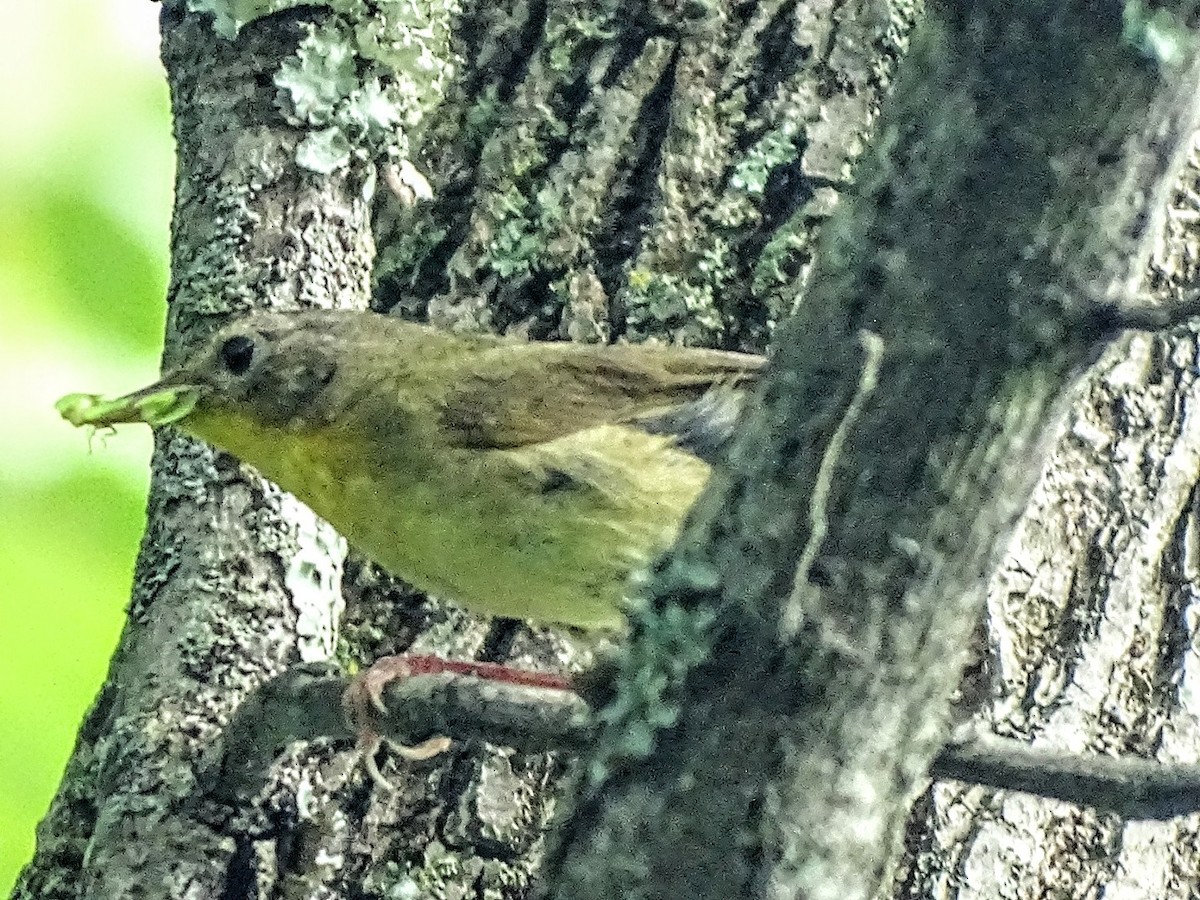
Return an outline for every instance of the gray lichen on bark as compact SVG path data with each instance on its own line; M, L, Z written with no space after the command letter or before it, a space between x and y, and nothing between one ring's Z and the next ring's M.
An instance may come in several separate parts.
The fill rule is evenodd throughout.
M217 896L237 878L252 878L254 852L189 813L197 766L239 701L256 685L297 661L331 655L340 611L341 539L295 500L205 446L164 431L156 441L147 532L140 552L129 616L105 686L86 719L67 780L39 831L39 854L22 875L15 897ZM295 20L285 18L245 31L236 43L214 35L207 24L169 4L163 11L163 52L171 83L178 157L166 365L207 335L226 314L249 306L364 305L373 251L363 166L317 181L297 170L293 156L305 133L284 123L277 109L270 76L303 35ZM283 781L320 793L317 773L292 767Z
M612 4L480 4L466 8L453 37L465 67L443 112L427 129L419 162L437 188L436 201L399 212L404 240L395 245L383 284L401 285L389 298L444 322L481 325L483 300L498 310L493 325L588 339L627 328L620 296L649 220L665 235L688 209L720 204L659 189L659 172L685 173L704 159L709 171L730 170L728 194L749 196L719 214L725 227L760 216L759 236L731 254L742 271L769 255L769 286L749 301L756 324L724 337L725 343L762 344L771 303L786 308L807 263L807 227L825 216L859 138L840 139L827 114L837 102L862 115L838 133L862 136L913 13L847 9L825 25L798 4L767 4L752 18L737 4L629 8ZM285 664L326 651L339 599L331 589L299 611L282 578L289 572L312 575L313 558L291 566L291 528L272 512L288 503L254 482L244 489L230 464L173 439L164 444L144 559L137 603L113 676L86 725L68 778L41 832L39 855L25 874L19 895L72 896L136 883L172 894L205 893L219 882L334 886L356 880L378 894L413 884L434 895L470 877L485 891L512 897L525 892L552 801L546 787L559 770L555 761L498 751L449 757L431 768L392 774L401 791L365 802L357 781L332 804L323 799L346 778L344 759L307 772L285 763L283 779L306 784L299 807L277 791L273 831L238 845L163 811L189 792L199 737L210 738L246 690ZM371 249L361 212L368 170L352 155L349 170L318 181L293 165L307 131L284 121L276 77L314 26L354 4L299 6L245 24L234 43L218 38L173 3L164 20L181 155L174 246L170 359L206 333L185 311L217 315L254 303L357 303ZM397 616L395 605L361 596L378 578L355 562L350 630L339 655L362 658L413 645L562 666L571 654L561 637L502 626L490 630L434 604ZM671 334L686 326L682 303L646 319L645 333ZM792 165L785 140L760 138L787 120L798 149L819 147L810 164ZM549 210L532 228L504 204L514 191ZM195 683L169 684L156 678L153 663L180 658ZM161 797L150 790L163 742L174 779ZM157 847L135 872L131 842L149 834ZM289 4L243 3L240 22ZM133 831L97 841L96 817ZM153 715L178 704L189 712L164 728ZM701 279L712 284L735 283L723 265ZM686 121L685 127L664 154L669 123ZM797 236L787 240L777 224L790 216ZM210 539L196 521L230 529ZM528 232L538 239L537 256L521 248ZM743 121L723 119L730 104L743 109ZM138 721L161 742L141 744ZM803 121L794 125L795 97L803 97ZM149 811L136 817L126 812L135 800ZM126 788L122 780L134 769L145 774ZM782 236L767 255L759 252L776 232ZM220 561L245 557L249 568ZM248 549L262 540L265 557Z
M590 340L621 334L634 339L657 337L762 348L772 324L790 311L811 257L811 238L841 189L920 5L903 1L865 9L776 2L758 4L710 3L629 5L609 2L467 7L454 45L465 72L429 125L422 163L434 187L434 203L385 211L379 280L383 305L398 304L450 327L512 329Z
M607 335L696 337L681 307L638 330L629 324L624 296L649 270L638 256L665 234L676 250L653 253L667 280L699 271L678 227L730 235L740 242L716 270L699 278L732 287L712 295L730 307L706 339L760 347L771 319L790 309L809 262L811 233L833 207L915 14L910 5L853 10L841 8L821 27L807 6L764 3L752 16L730 5L708 4L698 12L654 7L585 7L559 4L467 7L454 46L466 68L446 104L431 118L421 165L434 187L433 203L386 209L379 217L386 237L379 277L381 305L428 317L448 328L486 327L592 340ZM518 663L560 667L567 653L560 642L521 630L458 646L488 655L504 649ZM527 786L555 772L527 759L517 803L506 816L535 837L546 825L544 794ZM440 846L436 859L396 869L397 884L432 884L438 872L462 873L451 861L474 845L470 828ZM381 813L395 830L381 839L399 852L415 844L423 810L392 803ZM469 811L486 774L489 757L456 760L451 782ZM780 141L769 154L759 137L783 129L793 132L793 153ZM747 299L734 301L749 272L769 272ZM680 179L701 159L716 182L692 176L686 193ZM537 854L513 858L512 870L526 880ZM464 637L478 634L447 626L442 633ZM471 817L454 816L448 825L471 824ZM394 772L403 784L418 776ZM520 846L540 848L526 836Z

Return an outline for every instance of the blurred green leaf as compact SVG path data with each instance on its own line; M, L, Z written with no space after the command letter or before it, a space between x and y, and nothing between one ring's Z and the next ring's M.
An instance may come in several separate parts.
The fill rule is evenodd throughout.
M59 419L52 402L68 391L116 392L145 381L156 370L164 312L172 156L166 87L156 60L156 5L143 2L63 0L52 4L15 4L6 8L0 55L0 161L0 367L0 641L0 859L0 892L6 894L33 847L34 828L47 810L84 714L102 681L122 620L143 520L149 445L148 432L92 441Z

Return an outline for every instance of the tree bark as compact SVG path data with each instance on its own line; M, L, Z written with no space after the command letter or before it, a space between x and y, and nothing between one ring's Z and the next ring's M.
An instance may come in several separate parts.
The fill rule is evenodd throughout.
M1039 749L1104 758L1157 760L1165 765L1196 764L1200 715L1193 694L1196 664L1196 490L1200 467L1200 425L1195 418L1197 334L1194 323L1163 334L1130 334L1108 350L1072 395L1073 403L1033 497L988 588L983 660L991 694L973 722L979 731L1028 742ZM1200 889L1200 870L1194 850L1200 821L1194 813L1162 822L1129 820L1081 805L950 782L936 785L917 804L895 896L990 897L994 896L1151 898L1195 896ZM1165 223L1155 229L1145 273L1154 294L1168 302L1196 284L1197 158L1193 141L1186 171L1170 187Z
M888 875L913 794L945 740L951 703L994 554L1031 489L1045 424L1070 382L1119 329L1119 312L1148 262L1158 211L1195 130L1196 59L1170 72L1149 63L1122 39L1119 17L1101 15L1093 4L973 4L940 6L921 27L848 200L829 224L802 307L778 332L772 368L727 472L714 477L674 552L658 564L640 609L618 700L600 715L606 728L587 757L580 801L548 869L555 897L871 897Z
M269 843L252 843L248 831L215 827L189 813L197 770L239 702L264 680L297 662L330 658L335 648L344 545L340 537L298 502L220 453L168 430L157 435L145 536L138 561L128 619L105 684L84 723L62 786L38 834L38 852L15 886L16 897L215 897L251 880L272 850ZM248 307L365 306L373 254L363 165L320 180L305 177L293 160L304 132L288 124L276 108L271 74L293 52L304 33L300 19L280 15L244 31L235 42L217 35L204 19L167 4L162 14L163 56L171 88L178 158L165 366L205 337L231 311ZM324 796L321 768L294 764L281 776L255 827L293 832L304 816L295 799L298 788Z
M761 348L771 324L788 313L811 262L811 233L834 206L916 12L908 0L876 8L809 8L778 1L755 7L581 4L467 4L455 26L453 47L461 72L425 130L419 165L434 187L434 202L391 206L378 217L388 250L379 271L379 300L452 327L480 326L589 339L622 332ZM289 663L322 656L298 651L300 627L323 635L338 624L337 559L323 563L310 538L293 566L289 534L328 536L314 523L291 529L270 512L291 502L257 481L244 488L236 465L171 436L162 438L132 616L111 670L15 896L102 896L115 884L144 896L266 892L291 883L384 894L393 889L451 890L468 881L490 895L523 896L537 863L561 762L475 744L416 769L382 764L398 793L372 793L347 759L310 746L279 768L266 802L227 822L205 823L179 810L212 759L203 750L247 692ZM183 12L175 2L164 17L164 42L180 147L168 358L203 331L189 316L256 302L359 302L369 247L357 199L365 173L312 182L296 171L295 150L317 129L290 127L276 104L275 78L322 10L313 6L249 23L232 44L226 37L237 23ZM560 668L574 651L558 634L480 622L412 594L353 557L347 571L338 656L368 661L384 653L413 649ZM328 573L328 588L295 601L279 576L307 566ZM125 757L124 775L101 779L107 759ZM197 657L180 680L162 662ZM171 462L184 454L201 454L195 466Z
M1144 270L1184 134L1192 57L1156 69L1150 41L1121 43L1119 6L1076 3L1056 11L944 6L920 44L850 201L838 203L920 8L901 0L888 4L465 4L447 52L459 68L443 102L420 126L398 125L434 191L431 203L389 203L375 213L382 246L374 304L444 325L586 340L662 338L759 350L804 291L797 319L779 331L773 374L736 456L691 517L681 549L655 567L617 690L549 859L546 890L554 896L865 896L888 877L910 798L945 736L950 701L992 556L1029 490L1041 427L1069 379L1120 323L1097 305L1127 303ZM412 650L562 670L579 666L570 641L552 632L478 621L412 594L351 557L342 599L340 541L292 500L212 451L162 435L129 625L15 897L527 896L540 862L564 760L471 742L422 765L384 763L396 793L376 792L349 756L319 743L291 748L255 803L199 803L219 748L210 745L244 697L289 665ZM1160 338L1138 337L1145 349L1096 384L1096 418L1073 413L1071 480L1046 475L1014 547L989 596L1002 698L982 719L1000 733L1045 739L1067 719L1086 739L1049 739L1057 747L1164 751L1130 741L1189 650L1170 623L1186 613L1194 470L1184 400L1195 344L1165 353ZM167 360L209 330L207 315L247 305L362 304L372 255L366 200L379 145L366 139L320 178L296 162L341 158L337 135L279 102L278 72L296 73L297 45L346 14L310 5L246 23L234 41L213 32L210 18L167 4L163 39L180 149ZM1043 847L1056 819L1044 802L995 798L951 783L927 794L910 824L896 896L1006 891L994 873L1047 885L1081 844L1023 867L997 851L1014 834ZM1094 593L1083 633L1069 601L1111 578L1123 558L1122 603L1168 558L1174 605L1146 615L1141 641L1098 640L1111 614ZM1158 639L1159 651L1128 676L1115 732L1094 678L1077 717L1061 699L1043 715L1047 686L1073 684L1063 665L1102 645L1090 671L1111 672ZM1178 711L1154 722L1180 748L1192 720ZM839 215L812 270L817 233L835 209ZM1173 877L1178 886L1187 844L1176 830ZM1141 381L1156 404L1117 399Z

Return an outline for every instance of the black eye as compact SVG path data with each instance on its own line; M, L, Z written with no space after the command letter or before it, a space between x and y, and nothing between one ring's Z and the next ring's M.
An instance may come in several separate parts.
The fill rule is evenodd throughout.
M219 352L220 359L230 373L236 376L241 376L247 372L252 362L256 347L253 339L244 335L237 335L226 340L221 346Z

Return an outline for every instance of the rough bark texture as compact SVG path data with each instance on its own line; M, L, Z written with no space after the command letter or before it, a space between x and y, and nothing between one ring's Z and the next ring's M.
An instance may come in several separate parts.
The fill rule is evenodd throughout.
M397 303L446 324L595 339L602 335L658 336L762 348L769 325L789 311L810 264L812 232L834 206L917 10L909 0L865 8L800 4L467 4L453 32L461 70L450 97L427 126L420 165L436 189L434 203L392 207L380 217L393 236L379 280L383 307ZM180 809L207 757L204 749L248 690L290 663L324 658L338 621L337 543L290 500L201 448L164 436L157 459L148 533L127 632L52 810L39 831L39 853L20 881L16 896L244 896L288 892L384 896L399 891L525 895L554 799L546 787L562 769L555 759L472 745L419 767L384 765L398 792L373 792L359 774L346 781L349 758L311 750L318 767L285 765L266 802L223 819L199 819ZM164 31L180 155L168 360L209 328L192 317L252 304L357 303L370 256L361 200L366 169L320 179L298 171L292 157L309 134L282 121L273 78L322 9L302 8L250 24L233 43L212 33L210 19L180 12L171 3ZM418 600L362 562L350 559L337 655L365 660L404 648L562 668L573 654L557 635L477 622L449 608Z
M715 4L468 4L453 35L463 71L425 131L421 164L435 190L432 203L388 206L379 214L381 263L377 268L377 304L453 328L489 328L542 338L655 337L761 350L775 321L788 314L809 273L814 232L835 207L915 16L917 5L906 1L881 5ZM528 891L552 809L545 787L561 770L554 760L483 747L431 765L429 778L384 763L386 777L412 787L405 803L373 799L372 889L413 884L436 894L468 879L481 891L516 897ZM359 641L357 653L367 660L382 652L432 650L560 670L573 651L554 635L500 623L489 632L452 615L418 640ZM349 605L362 634L394 632L395 608L367 600Z
M930 34L849 212L825 245L826 261L782 347L750 439L691 520L689 548L660 566L638 616L624 681L549 872L557 897L864 896L886 873L908 798L937 747L992 544L1022 502L1039 426L1067 377L1106 334L1092 301L1123 296L1140 275L1178 122L1144 147L1124 137L1166 119L1155 69L1118 40L1120 5L1083 4L1027 21L980 4ZM376 273L377 305L453 326L585 340L658 337L759 350L809 281L816 232L836 206L919 10L915 3L550 3L465 3L452 35L461 70L444 104L426 124L417 163L434 187L434 201L376 211L387 247ZM577 665L570 643L551 633L480 621L413 596L352 557L342 606L339 541L290 498L201 447L160 436L147 533L125 636L15 897L526 896L539 864L562 762L472 743L419 766L384 764L397 792L376 792L345 755L318 746L292 750L254 807L219 810L194 800L210 744L243 696L285 667L337 655L363 660L404 649L562 669ZM1077 746L1175 754L1187 738L1187 691L1166 681L1190 644L1169 623L1187 615L1196 543L1185 396L1195 341L1166 353L1158 338L1143 338L1142 362L1115 367L1074 451L1091 469L1038 496L1061 516L1087 498L1091 526L1023 526L1027 550L997 578L991 610L1020 606L995 655L1008 686L992 717L1002 733L1040 736L1075 703ZM180 153L168 359L208 331L207 317L244 305L361 304L373 247L366 225L367 165L318 178L295 167L295 148L312 135L281 118L273 78L312 22L333 14L316 5L267 16L228 41L174 3L163 22ZM998 893L995 859L1014 833L1041 850L1062 816L1045 806L944 787L925 801L929 831L913 824L900 893L911 897L956 891L969 857L980 894ZM1159 562L1170 603L1138 621L1143 637L1121 648L1100 636L1122 621L1104 597L1132 603ZM1099 655L1091 689L1034 716L1049 689L1073 681L1074 661L1102 642L1115 666L1138 655L1141 676L1111 680ZM1028 856L1011 895L1063 871L1065 861ZM1095 829L1055 845L1084 867ZM1134 539L1165 521L1174 531L1149 556ZM1119 594L1107 563L1125 561ZM1114 399L1143 382L1146 400ZM1151 436L1161 418L1174 438Z
M1040 427L1070 380L1111 334L1102 303L1126 299L1148 259L1153 224L1194 128L1195 71L1163 73L1122 42L1119 9L1086 4L975 4L943 6L920 33L881 121L875 153L861 165L853 197L829 226L803 306L780 332L774 366L727 479L715 478L676 551L658 567L636 630L618 705L606 711L610 728L590 758L581 800L549 872L556 897L870 897L886 875L914 791L941 741L994 547L1025 501L1038 456ZM645 722L659 723L652 741L627 736ZM801 567L792 599L782 605L797 561ZM635 823L667 823L646 833Z
M1133 334L1110 349L1079 389L1054 453L988 592L988 660L995 697L977 719L980 729L1079 754L1150 758L1172 763L1200 761L1200 711L1195 694L1197 625L1197 479L1200 472L1196 333L1194 325L1165 334ZM1070 804L949 783L938 786L924 798L914 824L897 896L1082 898L1100 896L1126 898L1185 897L1200 893L1200 868L1195 851L1200 822L1194 814L1167 822L1129 822ZM1194 148L1186 174L1176 188L1166 229L1160 231L1148 274L1163 296L1195 283L1200 262L1196 241L1198 166Z
M811 259L814 227L824 221L845 183L920 4L905 0L870 6L790 2L624 3L600 1L468 5L454 36L465 70L425 135L425 155L435 200L384 215L380 275L380 299L452 327L489 327L594 341L606 336L657 337L762 349L769 326L790 313Z
M329 658L334 651L340 594L342 539L289 496L240 467L234 460L167 431L157 438L145 536L136 572L128 622L100 696L89 713L60 792L39 831L38 855L18 882L14 897L213 897L249 891L265 844L253 845L242 831L201 821L186 804L196 791L195 772L236 705L259 683L295 663ZM163 16L163 54L171 85L178 156L166 362L206 335L226 313L244 306L365 305L373 251L362 171L316 180L299 172L292 158L303 132L288 126L276 110L269 74L293 51L301 35L297 20L278 16L229 43L196 16L177 17L170 8ZM294 798L298 790L325 796L319 769L291 767L256 827L292 835L307 814Z

